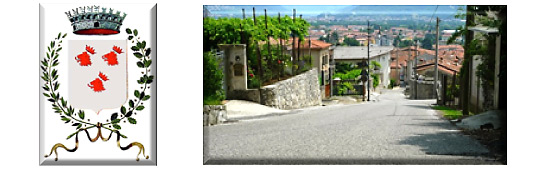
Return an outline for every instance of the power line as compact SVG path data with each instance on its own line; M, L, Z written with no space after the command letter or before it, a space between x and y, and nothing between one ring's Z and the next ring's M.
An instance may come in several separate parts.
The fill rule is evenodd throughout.
M426 29L430 27L431 23L432 20L434 15L435 15L437 10L439 6L440 5L437 5L435 10L430 19L430 21L428 25L425 25L428 27Z

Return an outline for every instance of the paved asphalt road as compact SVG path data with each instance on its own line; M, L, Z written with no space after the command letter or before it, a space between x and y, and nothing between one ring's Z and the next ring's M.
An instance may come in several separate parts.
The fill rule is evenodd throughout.
M204 164L211 164L497 164L487 157L488 150L477 141L458 132L455 127L445 120L441 120L429 106L434 101L430 100L406 100L401 90L386 90L379 98L379 102L374 102L352 105L340 105L312 108L301 110L297 113L243 121L214 126L204 127Z

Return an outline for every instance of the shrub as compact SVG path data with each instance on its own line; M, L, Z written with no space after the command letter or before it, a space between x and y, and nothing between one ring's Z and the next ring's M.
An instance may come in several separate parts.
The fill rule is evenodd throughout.
M219 65L220 60L216 58L213 52L204 52L203 57L203 94L204 104L220 104L220 101L224 99L224 92L222 88L223 72Z
M394 79L390 79L390 84L389 85L391 89L395 86L395 80Z
M372 74L371 76L373 80L373 88L375 88L379 85L380 79L379 75L377 74Z

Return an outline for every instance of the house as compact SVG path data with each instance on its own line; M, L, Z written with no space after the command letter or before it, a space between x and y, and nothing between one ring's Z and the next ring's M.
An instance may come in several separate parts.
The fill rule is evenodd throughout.
M379 62L382 67L378 70L374 70L373 74L374 73L379 74L380 78L380 86L387 88L390 81L389 77L390 73L390 63L391 51L393 50L393 46L370 46L370 60ZM367 59L367 46L338 46L334 48L333 53L334 59L336 63L342 62L343 63L350 63L362 66L362 62Z
M392 71L397 73L391 73L391 78L398 78L399 82L402 86L411 85L410 90L413 91L414 87L412 87L416 76L412 75L418 75L420 81L429 81L431 84L424 83L418 84L419 88L417 93L413 92L410 92L411 98L433 99L435 96L433 85L435 73L435 50L430 50L412 47L406 47L408 48L397 49L392 52L391 67ZM449 45L445 46L439 46L438 61L438 81L440 85L439 94L446 94L448 87L455 83L454 75L458 74L462 66L463 56L463 48L459 45ZM446 97L441 95L441 99ZM454 98L451 98L452 100L448 99L453 102ZM448 101L445 98L443 101ZM415 98L414 95L418 95ZM425 88L430 88L430 90Z
M318 40L303 39L305 40L300 44L300 48L298 45L295 46L296 50L300 50L300 57L307 55L312 55L311 60L312 59L311 63L313 68L316 68L319 72L318 71L320 82L320 86L322 94L322 98L327 98L331 96L330 87L332 74L330 70L330 64L331 56L329 51L331 44ZM292 51L292 38L285 43L289 52ZM311 42L311 47L309 46ZM298 38L295 39L298 41Z

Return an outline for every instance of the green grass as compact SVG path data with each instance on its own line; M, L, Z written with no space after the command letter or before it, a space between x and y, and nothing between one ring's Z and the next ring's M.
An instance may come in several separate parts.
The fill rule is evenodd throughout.
M440 110L443 114L443 118L444 117L451 120L453 119L457 119L461 117L463 115L461 110L456 110L448 107L442 106L433 106L432 108L436 110ZM473 115L472 111L471 113L470 111L470 115Z
M203 101L203 104L206 105L222 105L222 100L220 100L215 97L207 97L203 96L205 97Z

